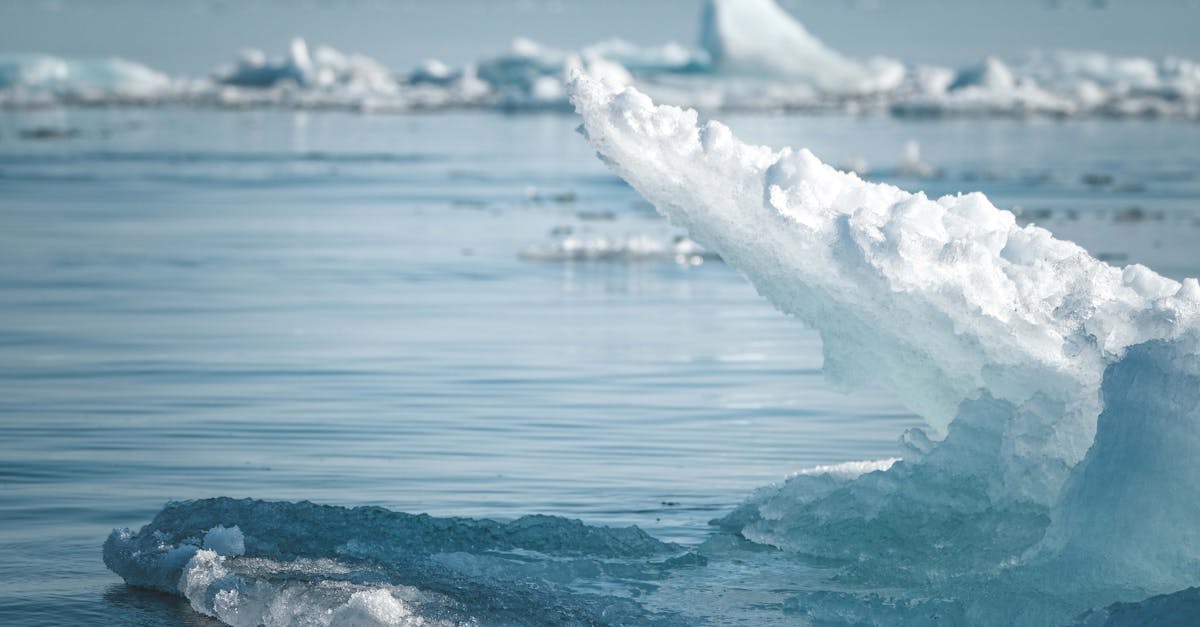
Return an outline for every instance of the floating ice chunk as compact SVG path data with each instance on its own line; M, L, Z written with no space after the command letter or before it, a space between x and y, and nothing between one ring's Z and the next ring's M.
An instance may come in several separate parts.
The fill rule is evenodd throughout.
M664 618L626 597L583 593L570 588L580 578L612 590L674 568L669 560L681 553L680 547L660 542L636 528L604 528L551 516L529 516L510 522L404 514L372 507L350 509L302 503L279 503L221 498L168 505L141 531L115 530L103 546L105 563L130 584L184 596L195 610L234 626L524 624L539 622L558 624L662 624ZM199 538L228 538L234 529L245 530L243 556L220 556L216 550L199 548Z
M909 140L905 145L902 159L898 169L898 173L903 176L918 178L928 178L937 175L939 172L938 168L922 160L920 152L920 144L914 140Z
M937 66L919 65L910 72L910 78L916 93L925 94L941 94L947 91L959 76L953 69Z
M1072 573L1078 593L1122 585L1138 591L1170 591L1190 584L1200 568L1200 496L1191 485L1200 451L1200 308L1186 286L1139 266L1115 269L1038 227L1017 225L1015 218L976 193L931 199L834 170L808 151L744 145L719 121L700 124L696 111L658 105L632 87L609 86L580 74L570 86L589 139L604 161L692 238L742 271L770 302L816 329L823 337L826 375L843 385L881 385L891 390L947 437L914 448L914 458L843 483L804 474L753 501L723 523L753 540L838 559L871 559L871 570L926 578L952 572L989 572L1031 559L1042 577Z
M408 76L408 83L413 84L420 84L447 85L461 77L461 72L436 59L429 59L424 61L411 71Z
M1116 57L1097 52L1075 51L1057 51L1050 53L1034 52L1021 67L1022 73L1044 84L1069 86L1073 82L1085 81L1099 86L1124 90L1156 90L1162 88L1162 77L1158 65L1150 59L1131 57Z
M173 85L169 77L142 64L118 58L96 59L68 59L49 55L29 54L10 55L0 55L0 103L4 102L3 92L21 92L28 98L47 97L89 101L134 101L154 99L166 94Z
M321 46L311 53L304 39L297 37L292 40L288 54L281 59L270 60L258 50L243 54L235 68L217 71L216 79L219 83L238 87L267 88L287 83L312 89L336 90L388 95L397 92L398 85L390 70L375 60L361 55L347 55L327 46Z
M826 92L849 94L886 91L896 87L904 80L905 72L903 65L892 60L878 59L865 63L852 60L828 48L773 0L707 0L702 17L700 41L718 71L728 74L782 78L805 81Z
M479 77L494 87L514 86L520 88L525 88L541 77L561 75L569 54L563 51L548 47L526 38L518 38L513 41L509 52L484 61L479 64L477 72Z
M1027 75L1019 75L1008 65L995 57L988 57L980 65L963 69L955 74L952 81L943 88L938 84L940 79L925 78L926 82L916 93L899 99L892 107L893 112L906 115L944 115L948 114L995 115L1021 115L1044 114L1064 116L1080 112L1084 104L1070 97L1070 93L1049 91ZM1080 97L1088 102L1095 102L1096 94L1079 93Z
M294 38L290 44L288 54L282 58L271 61L264 52L255 49L244 51L240 54L237 65L229 69L219 70L215 73L217 81L223 84L246 87L269 87L284 81L290 81L298 85L308 84L312 79L312 65L306 42L301 38Z
M661 73L698 72L707 70L711 62L709 55L705 51L684 46L673 42L657 46L643 47L618 38L604 41L583 48L581 52L583 57L600 57L617 63L633 72L649 74Z
M916 80L915 88L909 93L898 93L891 109L898 114L947 115L1020 115L1043 114L1062 116L1084 114L1118 116L1141 115L1163 115L1195 117L1200 113L1200 70L1194 62L1169 58L1159 62L1144 58L1111 56L1096 52L1058 51L1050 53L1035 52L1010 64L990 56L979 65L960 70L943 90L927 76Z
M965 69L959 72L952 83L948 86L948 90L953 91L973 87L984 90L993 91L1009 92L1016 88L1017 82L1010 68L997 58L989 57L979 66Z
M666 240L643 234L624 237L601 235L568 235L551 244L526 247L519 255L521 259L531 261L560 262L566 261L628 263L653 263L670 262L687 266L699 266L707 260L718 260L717 256L707 252L692 240L682 237Z

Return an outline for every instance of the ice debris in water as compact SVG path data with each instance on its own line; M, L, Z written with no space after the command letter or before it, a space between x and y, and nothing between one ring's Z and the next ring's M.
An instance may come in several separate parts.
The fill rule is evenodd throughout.
M719 260L716 255L709 253L689 238L679 236L668 240L643 234L625 237L605 235L568 234L549 244L529 246L520 252L519 258L529 261L560 262L578 261L584 262L637 263L674 263L685 266L698 266L706 261Z
M636 528L604 528L550 516L529 516L508 522L404 514L374 507L344 508L301 503L279 503L221 498L169 504L142 530L115 529L104 544L104 563L129 584L184 596L197 611L232 625L295 625L606 624L655 625L675 622L672 616L645 610L634 599L629 584L703 562L677 545L660 542ZM606 589L606 595L578 591L571 586L582 580Z
M1112 267L1036 226L1022 226L979 193L931 198L836 171L807 150L775 149L742 143L719 121L701 122L696 111L657 105L635 88L609 85L579 73L571 84L573 99L597 154L677 226L745 274L766 299L820 332L827 376L841 386L882 385L927 419L930 429L905 435L906 457L889 468L847 479L830 474L796 476L780 487L764 490L719 524L756 542L850 564L849 580L915 587L953 580L965 590L996 589L990 579L1004 570L1011 585L1052 590L1067 608L1176 590L1195 583L1200 564L1200 496L1192 484L1200 454L1200 283L1167 279L1142 266Z
M572 50L558 50L518 36L509 50L457 68L430 59L407 71L397 71L365 55L345 53L294 38L285 54L273 59L258 49L245 51L235 65L219 68L205 78L172 78L131 61L66 59L44 55L0 55L0 106L23 107L69 104L141 104L171 102L220 107L273 106L389 111L475 107L520 111L569 110L564 76L573 68L583 68L612 82L635 83L659 100L711 109L827 110L856 112L885 111L906 116L985 115L1071 115L1200 117L1200 62L1174 57L1157 60L1082 52L1035 53L1014 61L989 57L974 66L959 69L905 64L891 58L854 59L829 48L773 0L706 0L702 7L698 46L670 43L644 47L615 38Z

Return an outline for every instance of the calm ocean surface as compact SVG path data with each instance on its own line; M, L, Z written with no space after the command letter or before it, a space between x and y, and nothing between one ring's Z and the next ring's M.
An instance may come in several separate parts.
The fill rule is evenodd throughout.
M519 252L571 235L671 239L677 234L593 156L571 116L474 113L398 116L268 111L235 112L168 109L0 112L0 624L142 624L205 621L176 599L132 590L101 563L100 546L112 527L143 525L169 500L230 496L386 507L406 512L510 518L529 513L557 514L599 524L638 525L660 539L693 544L704 540L710 520L726 513L755 490L811 465L896 456L898 435L919 421L885 393L837 393L822 378L820 338L764 303L740 276L716 260L694 265L664 261L528 261ZM977 190L1115 263L1141 262L1175 278L1200 274L1200 125L1162 121L902 121L878 118L724 116L737 134L765 144L807 146L833 164L864 159L875 167L868 177L935 194ZM940 173L926 180L904 176L898 167L909 139Z

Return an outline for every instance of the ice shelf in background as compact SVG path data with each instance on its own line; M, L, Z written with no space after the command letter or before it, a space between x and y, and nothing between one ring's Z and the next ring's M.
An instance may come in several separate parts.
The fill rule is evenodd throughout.
M456 69L431 58L414 68L394 69L364 55L343 53L323 45L312 49L298 37L278 59L257 50L244 51L235 65L222 67L203 78L171 78L133 61L67 59L45 55L0 55L0 107L38 107L65 105L138 105L172 103L198 106L320 108L394 112L454 108L485 108L513 111L570 110L564 83L567 71L580 66L622 82L633 83L660 101L712 110L730 109L873 112L905 116L1155 116L1194 119L1200 116L1200 62L1179 58L1151 59L1069 51L1033 53L1015 61L987 58L978 65L959 69L908 65L892 58L852 59L828 47L772 0L707 0L702 9L699 44L691 47L675 43L644 47L615 38L573 50L557 50L520 37L508 51Z

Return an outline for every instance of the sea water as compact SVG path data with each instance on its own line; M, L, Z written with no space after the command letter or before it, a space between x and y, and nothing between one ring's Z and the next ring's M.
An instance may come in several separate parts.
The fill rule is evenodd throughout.
M100 545L113 527L142 526L168 501L220 496L384 507L396 511L509 520L532 513L578 518L595 525L636 525L659 540L695 548L714 532L708 521L726 516L755 490L812 466L899 456L899 434L922 422L885 391L837 392L823 380L820 338L767 305L738 273L710 255L610 256L595 260L532 260L521 252L577 239L644 240L672 247L680 236L596 159L571 116L470 113L376 116L329 112L163 109L74 109L0 114L0 413L0 623L119 624L205 621L178 598L131 589L101 563ZM743 138L780 145L803 145L831 163L870 163L869 177L935 193L984 190L992 200L1118 264L1141 262L1175 278L1199 275L1199 127L1189 122L1125 120L907 122L883 117L742 115L723 118ZM713 622L798 621L787 600L817 585L808 565L768 559L727 589L701 576L674 592L660 590L654 610L676 610L705 589L722 594ZM906 167L906 145L916 141L929 170Z

